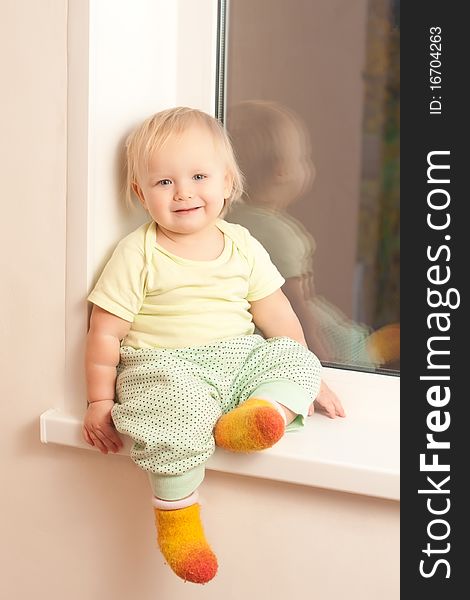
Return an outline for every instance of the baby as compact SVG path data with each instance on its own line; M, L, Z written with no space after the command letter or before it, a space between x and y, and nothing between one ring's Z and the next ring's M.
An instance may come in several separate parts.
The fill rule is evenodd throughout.
M242 178L227 135L217 120L198 110L182 107L159 112L141 124L127 139L127 192L129 202L133 192L152 219L119 242L89 298L93 305L87 342L86 361L88 404L83 430L86 441L105 453L118 451L123 445L116 430L133 438L131 457L150 476L159 546L172 571L185 580L204 584L216 576L217 560L205 537L200 518L197 490L204 477L205 464L217 445L232 452L253 452L271 447L290 429L301 427L320 388L320 361L308 350L299 321L281 288L285 282L263 247L240 225L222 220L231 203L242 194ZM255 326L263 335L254 334Z

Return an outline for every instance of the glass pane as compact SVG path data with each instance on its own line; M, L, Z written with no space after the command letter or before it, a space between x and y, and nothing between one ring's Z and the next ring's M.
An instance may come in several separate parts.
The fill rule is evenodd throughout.
M400 329L399 292L400 257L399 238L399 0L237 0L229 3L225 120L246 179L246 193L226 219L243 224L263 243L286 281L284 289L300 319L310 348L321 358L322 364L398 374L400 361L399 339Z

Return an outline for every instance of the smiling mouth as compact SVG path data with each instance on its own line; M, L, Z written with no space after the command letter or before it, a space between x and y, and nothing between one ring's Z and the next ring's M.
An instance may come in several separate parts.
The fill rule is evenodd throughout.
M198 206L196 207L189 208L183 209L179 209L173 212L175 212L181 214L188 214L196 211L203 207Z

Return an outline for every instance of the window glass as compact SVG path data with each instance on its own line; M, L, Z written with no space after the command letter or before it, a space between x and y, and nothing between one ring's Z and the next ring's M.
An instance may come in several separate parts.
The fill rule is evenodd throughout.
M398 374L400 362L399 338L400 330L399 293L400 256L399 239L399 0L235 0L228 5L225 83L225 121L247 182L243 201L235 205L226 219L243 224L263 243L286 281L283 288L300 319L310 348L321 358L322 364Z

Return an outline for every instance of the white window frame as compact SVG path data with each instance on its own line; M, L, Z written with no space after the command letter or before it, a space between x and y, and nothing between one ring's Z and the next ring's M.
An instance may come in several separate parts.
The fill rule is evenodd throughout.
M86 404L86 394L83 364L84 344L88 323L87 295L97 274L117 240L146 219L139 211L125 219L120 202L119 173L120 157L115 155L126 133L144 116L170 106L191 105L214 115L216 104L218 1L212 0L68 0L68 96L66 276L65 303L65 377L63 402L41 415L41 440L45 443L54 443L92 450L81 438L81 423ZM324 368L324 379L339 395L350 414L346 420L312 419L305 431L280 444L256 459L215 453L207 467L218 470L399 500L399 378L339 369ZM322 440L321 448L311 444L311 440Z

